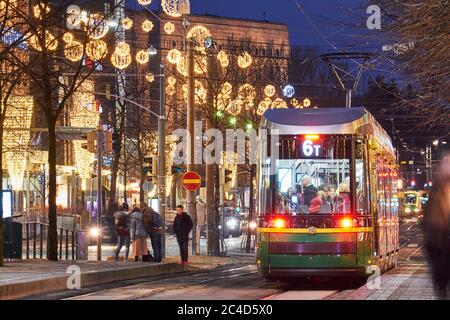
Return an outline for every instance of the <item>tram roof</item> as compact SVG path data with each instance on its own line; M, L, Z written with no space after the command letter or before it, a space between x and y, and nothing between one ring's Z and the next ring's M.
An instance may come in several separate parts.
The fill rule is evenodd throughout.
M321 134L351 134L374 135L380 143L391 150L393 150L392 142L389 136L368 110L363 107L344 108L344 107L335 108L318 108L296 109L291 108L281 109L269 109L264 113L265 127L270 130L275 129L279 130L279 134L306 134L310 133Z

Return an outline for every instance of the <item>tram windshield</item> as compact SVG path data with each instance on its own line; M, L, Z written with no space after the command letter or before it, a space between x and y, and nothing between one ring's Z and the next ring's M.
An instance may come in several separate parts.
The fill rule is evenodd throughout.
M410 194L405 194L404 200L404 204L409 205L415 205L417 201L417 195L414 193L408 193Z
M352 140L347 138L311 136L286 136L280 137L279 159L275 160L275 174L265 178L265 188L262 205L266 208L266 213L297 215L312 214L350 214L352 210L352 199L356 199L355 210L360 214L366 213L368 206L366 194L367 190L366 171L365 167L366 151L365 145L361 142L356 143L355 158L355 181L353 186L351 181L352 161Z

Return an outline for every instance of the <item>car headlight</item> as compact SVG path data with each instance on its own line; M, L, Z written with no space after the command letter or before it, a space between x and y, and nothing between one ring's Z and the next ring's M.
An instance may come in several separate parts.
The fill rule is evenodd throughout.
M237 220L233 219L229 220L226 222L226 224L228 227L233 227L237 226Z
M95 238L99 236L100 234L100 229L98 227L94 226L89 229L89 236Z
M411 209L409 208L405 208L405 212L408 213L412 212L411 211Z
M416 211L416 213L420 211L420 209L419 208L415 208L414 211L415 213Z

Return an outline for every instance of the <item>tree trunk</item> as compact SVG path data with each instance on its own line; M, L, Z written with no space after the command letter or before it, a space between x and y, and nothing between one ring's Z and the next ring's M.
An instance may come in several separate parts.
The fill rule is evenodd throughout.
M219 226L221 223L220 214L219 216L220 208L220 182L219 169L219 165L215 164L214 166L215 176L215 188L214 211L212 212L211 223L211 239L209 240L211 243L211 254L218 256L220 255L220 237Z
M250 179L249 200L249 212L247 224L247 236L246 247L246 251L248 254L251 250L251 242L252 232L253 232L250 226L251 221L252 222L254 214L254 182L253 184L255 177L256 165L255 164L251 164L250 174L249 181Z
M48 154L49 176L49 182L48 201L49 205L48 210L48 217L49 221L48 230L48 259L52 261L58 261L58 251L57 228L57 212L56 199L57 191L56 180L57 176L56 169L56 159L57 155L56 148L56 118L52 119L48 119L48 143L49 149Z
M119 168L119 164L120 156L114 155L114 159L112 167L111 177L111 181L109 193L109 199L108 214L113 214L109 211L109 207L113 204L117 202L116 198L117 186L117 181Z

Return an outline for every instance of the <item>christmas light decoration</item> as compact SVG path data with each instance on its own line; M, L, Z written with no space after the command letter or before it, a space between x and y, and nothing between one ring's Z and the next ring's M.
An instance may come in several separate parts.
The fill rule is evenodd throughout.
M272 97L276 94L276 90L275 86L271 85L267 85L264 89L264 94L267 95L265 96L270 98Z
M306 98L303 100L303 104L305 107L309 107L311 106L311 102L310 99Z
M218 53L217 58L223 68L226 68L229 64L229 59L227 53L224 51L222 50Z
M206 50L204 44L204 42L207 37L211 37L211 34L209 30L205 27L201 25L196 25L198 26L195 26L188 32L187 37L189 39L193 39L195 43L195 49L198 51L204 51Z
M298 106L299 108L299 101L295 98L291 99L291 102L290 102L292 106L297 108Z
M111 57L111 61L113 65L117 68L122 70L123 69L127 68L131 63L132 57L131 59L130 49L129 45L124 42L119 42L121 43L118 43Z
M238 63L239 67L243 68L243 69L247 68L251 65L253 61L252 56L247 52L245 52L238 56Z
M266 98L260 102L256 111L256 113L260 116L262 116L267 109L270 108L272 101L270 98Z
M142 5L150 5L152 2L152 0L138 0L138 3Z
M232 87L231 83L227 82L225 82L222 86L221 90L218 94L217 101L217 108L221 110L225 110L226 107L230 104L231 100L231 96L233 87Z
M66 32L63 36L63 41L66 43L71 43L74 39L74 37L72 33L68 32Z
M282 99L280 98L278 98L274 100L271 105L272 109L283 108L288 108L288 106L286 102Z
M97 39L97 40L102 38L105 37L108 32L109 28L108 21L103 15L96 13L91 13L86 23L87 33L89 37L93 39Z
M168 52L167 57L167 61L168 59L169 63L174 64L178 63L178 62L182 55L180 51L176 49L172 49Z
M187 76L187 70L186 59L182 56L181 55L177 62L177 67L176 65L177 70L181 75L186 76Z
M41 19L42 17L42 9L44 9L46 13L48 13L50 12L50 8L49 6L45 6L45 8L40 7L46 5L42 3L43 4L36 4L33 8L33 13L35 18Z
M175 85L177 81L176 78L172 77L174 76L169 76L167 79L168 84L173 86Z
M144 64L148 63L149 59L149 55L147 51L145 50L141 50L137 52L136 57L136 61L140 64Z
M202 103L202 104L206 103L207 96L207 92L201 82L197 80L195 80L195 94L194 92L195 98L195 103L198 104ZM184 99L187 100L187 85L185 84L183 85Z
M168 22L164 24L164 31L168 34L173 34L171 33L175 32L175 26L172 22Z
M55 51L58 47L58 42L57 40L49 31L45 30L44 36L41 28L36 34L38 35L32 35L29 39L29 43L31 47L38 51L43 51L41 45L40 38L43 36L45 37L44 43L46 51L50 51L48 52Z
M154 82L155 78L153 74L151 73L147 73L145 77L148 82L150 83Z
M153 22L147 19L148 20L145 20L142 24L142 28L144 32L150 32L153 28L154 26Z
M80 42L76 41L73 41L65 45L64 53L66 58L74 62L80 61L82 59L83 55L83 46Z
M125 17L122 21L122 27L126 30L130 30L133 26L133 20L128 17Z
M168 15L172 17L181 17L181 13L179 13L178 9L178 5L180 0L161 0L161 6L164 12Z
M241 111L244 105L242 101L238 99L235 99L230 102L227 108L227 110L230 114L235 116L239 114Z
M170 85L166 87L166 94L170 95L168 96L172 96L176 93L176 89L174 85Z
M256 96L256 91L252 85L248 84L243 84L245 85L240 86L238 92L238 98L245 106L247 108L253 107L254 103L254 100Z
M14 190L21 190L23 186L23 179L26 166L26 158L30 140L30 131L18 131L8 130L8 128L30 128L31 126L33 113L33 97L29 96L16 96L9 98L8 103L9 107L8 111L5 115L4 124L5 130L3 134L4 156L4 163L7 167L10 180L10 184Z
M94 40L96 39L89 41L86 46L86 52L87 56L93 60L98 61L102 60L106 55L108 51L106 42L102 40Z
M207 69L207 62L206 57L201 57L197 56L195 59L194 64L194 69L195 73L200 74L206 73Z

